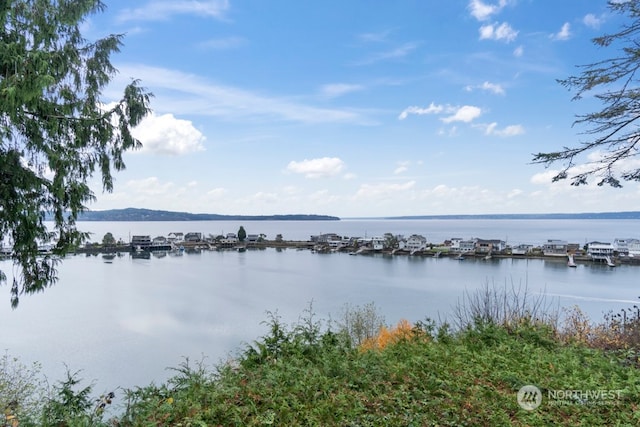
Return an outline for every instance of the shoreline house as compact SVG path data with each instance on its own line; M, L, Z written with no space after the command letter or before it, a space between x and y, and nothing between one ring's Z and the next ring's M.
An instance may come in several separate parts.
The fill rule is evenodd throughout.
M501 240L493 239L489 240L483 239L477 239L475 246L476 253L486 254L493 253L500 253L506 249L506 242Z
M542 246L543 254L546 256L567 256L569 246L567 241L554 239L548 239L546 243Z
M333 249L337 249L349 245L350 239L340 236L335 233L324 233L326 234L314 235L310 236L310 241L317 244L322 245L326 245Z
M476 244L479 239L473 238L466 240L459 238L451 238L451 244L450 251L454 253L458 253L463 254L468 253L475 252L476 248Z
M640 239L630 239L628 243L628 253L629 257L640 256Z
M152 245L152 241L150 236L148 235L134 235L131 239L130 246L131 244L131 249L136 250L142 250L151 246Z
M616 238L613 243L614 251L623 256L628 256L632 257L640 255L640 240L633 238L627 238L623 239L621 238Z
M203 240L202 233L200 232L189 232L184 235L184 241L187 242L191 242L195 243L196 242L200 242Z
M225 248L226 249L235 247L239 242L239 240L236 234L234 233L226 233L228 234L217 242L219 247L221 248Z
M609 260L614 254L614 248L611 243L595 242L591 242L587 244L587 252L588 256L590 256L592 260Z
M511 250L512 255L528 255L533 250L534 246L535 245L527 244L519 244L519 245L512 247Z
M399 248L412 252L419 251L426 249L427 243L427 238L421 235L414 234L405 240L401 240Z
M372 237L370 238L366 237L364 238L359 238L357 241L359 247L366 247L374 250L375 251L379 251L384 249L386 240L384 237Z
M184 241L184 233L180 232L172 232L168 234L167 238L167 242L176 244L183 243Z

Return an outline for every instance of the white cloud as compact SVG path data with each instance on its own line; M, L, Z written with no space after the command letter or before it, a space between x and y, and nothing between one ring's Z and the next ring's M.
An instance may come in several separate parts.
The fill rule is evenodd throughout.
M180 155L204 150L203 142L205 141L204 135L194 127L191 121L185 120L177 119L171 114L166 114L158 116L153 113L141 122L132 132L133 136L139 139L143 145L141 152L149 152L166 155Z
M357 175L353 173L347 173L343 175L343 179L348 180L352 180L357 178Z
M507 23L503 23L499 25L495 24L490 24L482 26L479 31L481 40L487 39L492 40L502 40L507 42L511 42L515 40L519 32L515 30Z
M324 189L325 190L320 190L313 193L308 196L307 199L312 202L317 206L325 206L336 203L341 200L341 196L332 195L328 190Z
M389 29L381 32L373 33L363 33L358 35L358 38L363 41L368 42L381 42L386 41L390 33Z
M525 133L523 126L519 125L512 125L508 126L503 129L497 129L497 123L494 122L486 126L485 133L487 135L495 135L503 137L508 137L520 135Z
M515 50L514 48L513 55L516 57L522 57L524 53L524 49L523 46L518 46Z
M399 166L395 169L393 173L397 175L406 172L408 169L408 167L403 165L404 166Z
M263 192L258 192L254 194L249 198L252 202L260 203L274 204L279 201L279 197L277 193Z
M387 198L400 192L405 192L412 189L416 183L415 181L409 181L402 184L390 184L386 183L373 185L367 184L363 184L357 192L355 198L358 199L378 199Z
M304 174L308 178L316 178L336 176L344 169L345 165L341 159L333 157L334 158L324 157L323 158L309 159L311 160L306 159L300 162L292 161L287 165L287 171L294 173Z
M444 107L440 105L436 105L432 102L427 108L423 108L415 106L411 106L402 111L398 118L399 120L403 120L407 118L409 114L423 115L428 114L438 114L444 111Z
M224 19L229 8L229 4L228 0L210 0L206 1L188 0L170 0L166 1L149 1L146 5L133 9L124 9L119 13L118 18L119 22L134 21L155 21L168 20L172 15L183 14L211 17L217 19Z
M506 6L507 2L506 0L500 0L498 4L496 5L487 4L479 0L471 0L468 7L472 16L474 16L477 20L482 21L486 20L493 15L498 13Z
M602 19L590 13L590 14L585 15L583 19L583 23L588 27L595 29L598 29L602 23Z
M465 89L470 92L474 90L475 89L479 89L490 92L494 93L495 94L502 95L506 94L504 89L501 85L488 82L484 82L482 85L474 86L467 86Z
M363 90L365 88L363 86L354 84L347 84L340 83L336 84L327 84L322 86L321 91L322 96L328 98L334 98L338 97L354 92Z
M134 197L143 198L143 199L166 195L174 191L176 187L174 183L170 182L163 182L157 177L150 177L146 178L127 181L124 186L128 194Z
M206 194L209 198L214 199L219 199L226 195L228 192L228 190L224 188L214 188L206 192Z
M399 161L401 162L397 162L397 166L393 173L397 175L400 174L401 174L407 171L411 162L407 161Z
M510 199L516 198L524 193L522 190L518 189L514 189L507 193L507 198Z
M214 116L230 120L240 121L244 124L250 119L261 121L283 120L306 123L351 123L369 125L373 122L359 113L347 110L319 108L291 101L291 97L286 98L271 97L234 87L216 84L198 76L173 70L143 65L130 64L117 66L120 72L114 81L114 86L124 86L130 82L129 76L135 76L144 82L145 86L152 88L154 93L154 109L158 111L171 112L184 115L188 114ZM118 99L121 95L115 90L112 98Z
M569 23L564 23L560 31L552 35L551 37L556 40L567 40L570 38L571 34L571 28Z
M479 117L482 113L482 110L480 108L473 106L462 106L452 115L441 119L444 123L448 123L460 121L463 122L468 123Z
M211 39L203 42L198 45L203 49L220 50L225 50L238 48L246 43L246 40L240 37L226 37L228 38Z
M504 95L505 93L504 89L501 85L488 82L484 82L481 87L484 90L489 91L495 94Z
M405 44L389 51L381 52L372 55L362 60L355 63L355 65L368 65L379 62L389 60L403 58L407 56L416 49L417 49L418 45L417 43L405 43Z

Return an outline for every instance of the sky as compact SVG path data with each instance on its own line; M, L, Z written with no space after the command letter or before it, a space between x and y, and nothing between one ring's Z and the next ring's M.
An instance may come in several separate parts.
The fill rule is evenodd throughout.
M591 94L578 101L556 80L579 74L581 66L616 54L616 50L594 47L591 38L619 30L623 18L611 14L604 0L573 1L499 0L325 0L321 1L259 0L106 0L106 11L90 16L82 25L83 34L90 40L114 33L125 34L121 51L111 59L119 71L103 94L105 104L119 99L126 84L134 78L155 95L151 103L153 111L133 132L144 148L125 154L126 171L116 173L113 193L103 193L98 176L91 183L98 200L88 206L92 211L131 207L229 215L324 214L345 218L418 215L640 211L640 184L627 182L621 190L593 184L574 188L568 181L550 182L561 165L548 168L531 162L534 153L556 150L585 141L584 128L573 126L576 115L596 111L601 106Z

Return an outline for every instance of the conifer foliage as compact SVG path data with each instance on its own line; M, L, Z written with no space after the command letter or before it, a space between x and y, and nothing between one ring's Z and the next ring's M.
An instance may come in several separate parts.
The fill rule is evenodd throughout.
M587 184L590 178L596 177L598 185L622 186L621 181L640 181L640 171L637 161L633 161L640 152L640 133L638 129L638 121L640 117L640 105L637 100L640 95L640 49L637 44L640 33L640 0L631 0L625 1L609 0L608 5L610 10L624 18L625 22L617 32L594 38L592 42L597 46L608 50L610 57L581 67L581 74L558 82L575 93L574 100L580 99L584 96L593 96L603 105L600 110L577 116L574 124L588 127L584 133L588 138L582 142L566 146L555 152L536 153L532 162L548 165L560 163L564 166L553 178L553 182L569 178L572 185L577 186Z
M104 10L105 6L100 0L5 0L0 3L0 20L3 28L0 34L0 241L10 246L19 272L11 283L11 305L16 308L21 295L42 291L56 280L55 260L87 237L76 228L77 217L95 197L87 182L95 173L101 176L103 189L111 192L113 188L112 172L124 169L123 152L140 147L140 142L131 135L131 131L149 112L150 94L135 80L129 84L118 102L106 105L102 99L102 92L117 71L109 58L122 47L122 35L111 35L95 41L88 41L81 35L80 26L87 17ZM38 257L38 244L54 242L53 256ZM46 214L52 215L55 225L48 230L44 222ZM6 276L0 272L0 284L7 281Z

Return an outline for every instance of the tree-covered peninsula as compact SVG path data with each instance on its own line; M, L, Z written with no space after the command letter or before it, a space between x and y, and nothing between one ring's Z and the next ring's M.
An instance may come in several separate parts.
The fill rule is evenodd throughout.
M200 213L179 212L158 210L131 208L119 209L99 211L87 211L82 213L79 220L84 221L215 221L219 220L268 221L339 221L339 217L325 215L305 214L265 215L227 215Z

